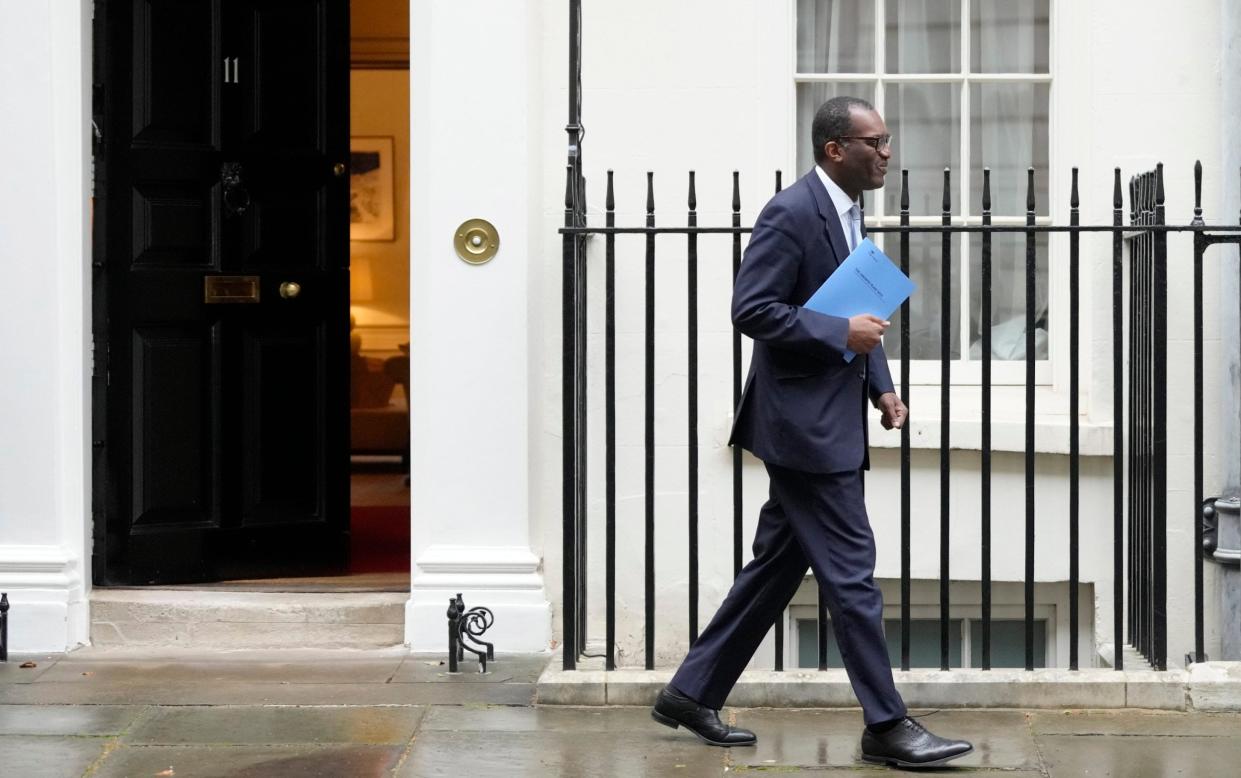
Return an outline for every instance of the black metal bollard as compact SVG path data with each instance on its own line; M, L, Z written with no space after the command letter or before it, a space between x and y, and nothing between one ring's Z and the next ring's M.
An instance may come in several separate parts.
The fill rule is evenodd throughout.
M0 662L8 662L8 613L10 608L7 593L0 593Z
M447 614L448 621L449 673L458 673L459 630L460 626L459 618L460 612L456 598L450 598Z
M455 597L449 597L448 619L449 639L448 645L449 659L449 672L453 673L458 672L459 663L464 657L464 653L467 649L477 657L479 664L479 673L487 672L487 661L494 661L494 644L481 640L480 636L494 623L494 614L486 607L476 607L466 610L462 594L458 592Z
M455 599L458 615L457 650L457 660L460 661L464 659L464 643L462 629L464 619L467 613L462 595L462 593L458 592Z

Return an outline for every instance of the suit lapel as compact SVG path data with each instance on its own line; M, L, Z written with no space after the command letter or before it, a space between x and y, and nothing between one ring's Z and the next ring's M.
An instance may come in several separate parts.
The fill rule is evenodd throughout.
M839 216L836 212L830 197L815 171L811 170L803 179L811 191L815 199L819 214L823 218L829 245L833 251L835 264L838 266L848 255L847 243L841 226Z

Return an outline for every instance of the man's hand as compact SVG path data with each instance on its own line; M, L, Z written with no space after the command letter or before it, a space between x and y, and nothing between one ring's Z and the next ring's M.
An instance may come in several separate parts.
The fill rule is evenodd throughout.
M847 349L856 354L867 354L880 344L882 335L891 323L870 314L861 314L849 318L849 328L847 340Z
M874 405L883 412L881 422L884 428L888 430L902 428L908 416L908 409L895 392L889 392L880 396Z

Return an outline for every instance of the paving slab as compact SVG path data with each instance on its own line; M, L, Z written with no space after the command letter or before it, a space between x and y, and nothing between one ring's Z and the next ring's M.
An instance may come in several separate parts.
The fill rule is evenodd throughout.
M1241 737L1150 737L1136 736L1114 737L1060 735L1040 735L1036 737L1050 778L1077 778L1088 775L1092 778L1160 778L1234 775L1241 760Z
M426 710L411 707L284 707L221 706L217 707L156 708L124 737L124 742L131 745L247 744L260 745L329 743L375 745L404 745L412 736Z
M853 767L825 768L785 768L774 765L732 765L726 775L739 774L749 776L789 775L798 778L859 778L863 776L878 778L885 776L916 775L952 775L987 778L1047 778L1042 772L1025 770L965 768L949 766L937 769L924 769L901 772L893 768L865 763L860 763Z
M1035 735L1132 735L1241 737L1241 714L1227 713L1192 713L1169 711L1136 711L1132 710L1112 711L1067 710L1058 712L1034 711L1029 713L1031 729Z
M861 765L860 742L863 725L861 713L829 710L736 709L735 724L754 730L759 738L755 749L737 750L734 755L739 765L792 768ZM974 752L952 763L959 767L1039 770L1039 757L1023 711L985 711L945 710L921 717L920 721L936 734L969 740L976 746ZM913 710L914 715L926 712Z
M535 684L507 683L486 684L429 682L425 683L349 684L319 683L307 684L249 683L239 681L171 684L146 681L120 681L94 684L70 682L0 685L0 704L276 705L376 705L485 704L528 705L533 703Z
M535 683L547 665L549 655L514 655L498 654L495 660L488 662L486 673L478 673L478 661L467 653L467 657L459 662L459 673L453 674L448 672L448 664L443 655L414 654L409 656L392 679L394 683L423 682L442 680L477 683L490 683L510 681L525 683Z
M94 684L110 682L211 683L243 682L253 684L386 683L396 675L404 657L392 656L376 659L346 657L299 661L262 661L252 662L169 659L152 660L67 658L43 673L38 682L67 682Z
M429 710L420 727L420 732L438 731L513 732L584 732L591 733L614 732L656 732L659 725L650 718L649 708L619 707L548 707L476 706L437 706Z
M139 706L63 706L35 705L0 705L0 733L11 735L27 735L100 736L117 735L126 731L145 709Z
M35 681L53 667L64 655L58 654L30 654L20 655L10 654L8 662L0 662L0 684L21 683L29 683ZM22 667L22 664L34 663L35 667Z
M96 761L108 746L109 740L101 738L41 737L0 735L0 772L7 778L64 778L82 776L89 766Z
M583 737L580 733L560 732L460 732L438 731L421 732L398 776L405 778L459 777L464 775L544 778L549 775L573 776L577 778L602 778L614 776L671 776L691 778L726 775L727 750L707 747L697 741L671 737L672 731L660 727L669 734L614 733L604 737Z
M299 746L242 746L226 748L171 746L124 746L110 752L90 778L127 778L139 776L174 776L178 778L301 778L366 778L389 775L398 763L403 748L380 746L324 746L303 745Z

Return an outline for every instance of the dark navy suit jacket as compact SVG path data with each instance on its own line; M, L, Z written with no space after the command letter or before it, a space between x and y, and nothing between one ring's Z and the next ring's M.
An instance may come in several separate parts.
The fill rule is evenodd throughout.
M756 222L735 283L732 301L732 320L736 327L755 342L746 386L738 408L730 442L746 448L763 461L805 472L835 474L868 466L864 393L869 371L869 392L872 400L894 388L883 347L845 363L848 319L824 315L801 307L849 253L836 208L814 170L778 194L765 207Z

